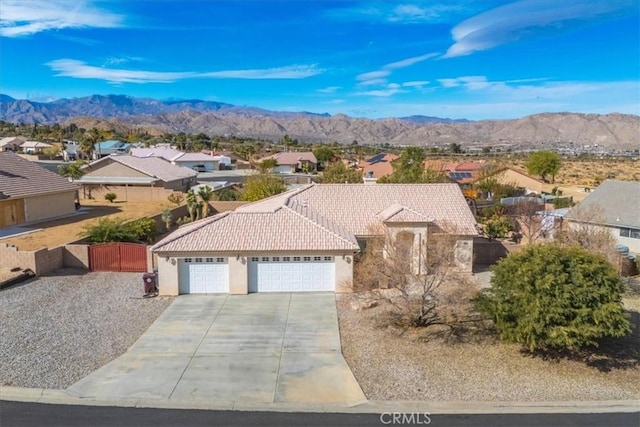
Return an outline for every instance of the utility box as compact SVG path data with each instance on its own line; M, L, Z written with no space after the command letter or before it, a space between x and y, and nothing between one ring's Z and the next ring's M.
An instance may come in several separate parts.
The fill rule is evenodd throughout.
M154 295L158 295L157 274L155 273L145 273L143 276L144 288L144 292L145 296Z

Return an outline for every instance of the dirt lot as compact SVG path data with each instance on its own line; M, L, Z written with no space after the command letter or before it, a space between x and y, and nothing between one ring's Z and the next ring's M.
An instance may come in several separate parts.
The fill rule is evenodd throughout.
M104 200L82 200L83 208L89 208L86 212L60 219L36 224L29 227L43 230L23 235L1 239L0 243L12 244L17 246L20 250L33 250L45 247L54 247L80 239L80 234L83 228L96 222L97 218L104 217L118 217L132 220L143 217L156 215L166 208L175 206L167 201L157 202L120 202L110 203Z
M555 185L560 186L575 186L578 188L588 187L593 188L597 186L597 182L601 182L609 178L614 179L625 180L640 181L640 161L636 160L626 159L617 160L611 159L584 159L586 160L572 159L570 160L564 159L559 173L556 177ZM515 165L524 169L524 160L517 160Z
M415 330L403 331L386 322L385 305L362 311L354 311L350 306L351 295L340 295L338 301L339 322L344 355L368 399L380 400L494 401L538 401L636 399L640 398L640 339L638 327L640 320L640 291L627 296L625 303L636 324L633 335L622 343L602 348L602 352L581 360L557 359L550 360L522 353L520 346L499 342L493 336L478 334L461 342L446 342L440 338L424 339L424 332ZM610 350L621 357L610 358Z

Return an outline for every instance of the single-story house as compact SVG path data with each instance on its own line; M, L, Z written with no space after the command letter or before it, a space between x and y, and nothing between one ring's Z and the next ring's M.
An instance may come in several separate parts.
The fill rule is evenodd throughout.
M260 160L260 162L268 159L275 159L277 164L273 171L276 173L282 173L287 174L301 172L306 170L306 172L313 172L317 171L317 164L318 162L313 152L280 152L264 158Z
M37 154L42 153L46 149L53 146L50 144L38 141L25 141L19 148L26 154Z
M457 240L455 258L459 269L471 272L473 256L473 237L477 235L476 222L458 185L454 184L399 184L377 185L343 184L312 184L183 226L154 245L152 250L156 256L161 295L173 295L191 293L217 293L246 294L250 292L294 292L317 291L348 292L352 286L354 255L362 250L369 238L381 237L388 232L397 236L401 233L403 241L408 243L415 257L422 243L432 234L453 226Z
M89 189L93 192L92 196L96 196L95 191L113 192L122 200L137 199L141 200L156 199L166 199L165 192L153 190L162 190L184 192L196 184L197 173L191 169L174 165L158 157L141 158L129 155L111 155L95 161L83 167L84 175L75 181L83 185L85 198Z
M12 151L14 152L18 151L22 144L23 144L27 141L21 137L6 137L1 139L0 140L0 151Z
M375 183L380 178L392 174L393 172L392 162L398 159L398 155L391 153L381 153L362 161L358 164L358 168L362 170L364 179L366 183Z
M545 183L539 179L529 175L523 170L513 167L497 168L495 176L500 184L512 185L525 189L527 194L531 193L542 194L545 188Z
M605 181L593 191L582 201L568 212L565 217L569 227L576 224L588 224L592 226L609 230L617 244L626 246L632 254L640 255L640 182L634 181L623 181L610 179Z
M79 187L67 179L9 151L0 152L0 227L4 227L52 219L74 213L76 209L77 192Z
M113 154L124 154L128 153L132 146L131 144L127 143L117 140L108 140L94 144L93 151L93 159L97 160L103 157L109 156Z
M185 153L167 146L158 146L160 147L140 148L130 148L130 154L136 157L160 157L175 165L189 168L199 172L211 172L219 169L219 161L209 155L202 153Z

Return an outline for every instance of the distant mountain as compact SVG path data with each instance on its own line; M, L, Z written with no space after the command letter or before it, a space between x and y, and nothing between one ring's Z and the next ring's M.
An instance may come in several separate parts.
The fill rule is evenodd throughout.
M524 148L597 146L609 150L621 149L632 150L640 148L640 116L613 113L605 115L571 113L544 113L511 120L491 120L475 121L447 119L424 116L414 116L373 120L349 117L343 114L330 115L305 112L280 112L201 100L171 100L163 101L119 95L96 95L82 98L62 99L48 103L41 103L14 99L3 94L0 98L0 120L17 123L73 123L84 128L115 129L142 128L154 135L170 132L204 133L211 135L232 135L277 140L286 134L303 141L350 143L355 140L364 144L388 143L394 145L447 145L453 143L465 145L510 145Z

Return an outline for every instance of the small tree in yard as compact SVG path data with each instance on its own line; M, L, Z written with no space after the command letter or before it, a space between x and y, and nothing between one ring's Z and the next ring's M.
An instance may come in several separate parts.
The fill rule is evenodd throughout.
M108 193L106 194L105 194L104 198L111 203L115 203L113 202L117 199L117 195L114 193Z
M171 224L173 220L172 211L168 208L163 210L162 215L161 217L163 222L165 223L166 229L167 231L170 230Z
M387 299L395 306L395 314L403 325L417 327L427 327L435 325L446 325L452 331L468 317L472 308L471 300L475 295L475 287L465 279L464 274L459 274L456 267L455 250L457 239L455 233L437 232L422 236L422 241L414 246L415 234L399 232L395 235L385 229L382 233L373 233L384 237L369 240L364 254L355 267L357 290L373 290L380 293L386 288L392 289L396 296Z
M184 201L184 197L182 194L176 193L172 193L167 198L169 202L170 202L177 206L176 207L180 206L183 202Z
M249 201L256 201L279 194L286 191L286 186L282 178L263 174L258 174L247 178L243 195L244 200Z
M511 254L494 266L494 275L491 281L492 287L478 298L479 308L491 317L501 338L507 341L521 344L530 351L550 349L567 349L574 350L589 345L597 345L598 339L605 337L621 337L630 333L630 325L621 303L623 283L611 264L601 256L590 253L579 247L563 247L551 244L529 246L520 252Z

